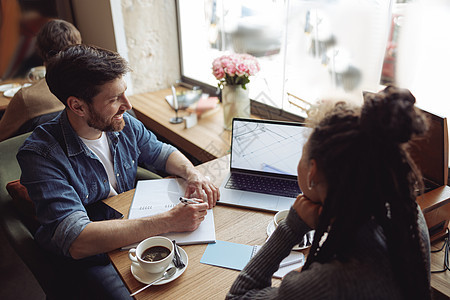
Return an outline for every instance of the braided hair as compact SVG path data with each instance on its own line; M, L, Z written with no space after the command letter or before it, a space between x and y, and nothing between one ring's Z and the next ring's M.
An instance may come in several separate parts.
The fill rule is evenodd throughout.
M408 153L407 144L413 137L421 135L427 130L427 119L414 107L415 97L407 90L390 86L378 94L366 94L364 105L360 108L339 102L316 124L308 142L307 155L309 159L315 159L318 167L324 174L328 189L316 230L313 244L304 269L308 268L313 262L325 262L335 259L343 261L350 259L352 246L355 242L358 230L370 220L374 220L383 230L394 275L406 299L430 299L430 295L426 265L417 222L418 216L416 200L417 187L422 185L421 175ZM319 242L326 235L325 243Z

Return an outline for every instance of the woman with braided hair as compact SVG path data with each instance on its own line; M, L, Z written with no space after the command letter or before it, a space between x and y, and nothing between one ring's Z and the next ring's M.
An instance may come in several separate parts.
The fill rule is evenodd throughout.
M428 230L422 213L415 200L418 192L422 187L421 175L408 153L408 141L424 134L427 128L425 117L414 107L415 97L407 90L390 87L376 94L366 94L362 109L340 101L326 111L318 109L323 117L308 120L313 130L303 150L302 157L298 165L298 182L303 194L299 195L292 207L287 218L283 221L258 253L241 272L228 293L227 299L295 299L430 299L430 254ZM315 236L306 262L302 270L289 272L283 279L279 287L271 287L271 276L278 268L280 262L310 229L315 229Z

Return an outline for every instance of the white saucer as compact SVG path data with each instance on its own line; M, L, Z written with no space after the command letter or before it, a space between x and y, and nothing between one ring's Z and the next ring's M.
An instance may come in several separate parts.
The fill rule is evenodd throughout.
M132 275L140 282L144 284L148 284L153 281L161 277L164 272L158 273L149 273L145 271L136 263L131 263L131 269ZM183 274L186 269L188 265L188 257L186 252L180 247L178 247L180 254L182 260L185 265L185 267L181 269L177 269L176 273L171 277L167 279L161 280L153 285L162 285L170 282L176 279ZM172 261L168 267L175 266Z
M276 228L274 223L273 220L271 220L268 225L266 231L268 237L270 237L275 230ZM291 249L296 251L306 249L310 247L311 246L303 246L297 245L295 246Z
M22 87L22 85L15 86L14 88L7 89L9 90L4 91L3 95L6 97L12 98L20 89L26 87L31 86L31 84L29 83L25 83Z
M2 94L6 97L12 98L21 88L21 86L13 88L7 90Z
M0 85L0 92L4 92L10 89L17 88L15 87L19 87L22 86L18 83L10 83L6 84Z

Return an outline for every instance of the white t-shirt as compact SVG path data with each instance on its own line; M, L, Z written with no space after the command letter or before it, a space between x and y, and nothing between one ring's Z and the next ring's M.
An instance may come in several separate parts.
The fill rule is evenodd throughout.
M95 140L89 140L79 137L85 144L99 159L103 165L106 171L108 178L110 186L110 192L108 196L109 197L117 195L116 189L117 187L117 181L115 175L113 164L113 160L106 135L103 131L101 137Z

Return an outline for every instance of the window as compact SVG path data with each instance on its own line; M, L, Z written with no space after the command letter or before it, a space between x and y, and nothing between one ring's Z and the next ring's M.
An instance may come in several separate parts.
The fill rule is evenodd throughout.
M450 30L450 3L446 1L427 0L429 1L415 1L406 5L402 10L402 17L400 25L396 58L397 64L395 69L396 73L395 79L397 84L402 87L410 89L417 101L417 105L422 108L435 114L446 117L450 117L450 102L448 98L448 82L450 66L450 42L449 38Z
M255 100L280 109L302 115L302 110L325 94L338 91L358 95L364 90L375 91L379 89L383 62L391 21L391 12L392 0L330 0L326 1L274 0L179 0L178 5L179 31L181 47L182 76L213 86L218 84L212 73L211 64L215 58L228 53L248 53L256 56L261 66L261 71L251 79L249 86L251 98Z
M392 83L411 90L417 101L417 106L434 114L446 117L450 117L450 103L447 89L450 66L450 38L450 2L437 0L314 0L178 0L179 31L181 44L182 76L213 86L218 84L211 72L211 63L216 57L233 52L246 52L258 57L262 71L250 80L250 97L254 100L303 116L303 108L308 108L306 103L313 103L327 92L334 93L341 91L361 96L362 90L377 91L385 84Z

